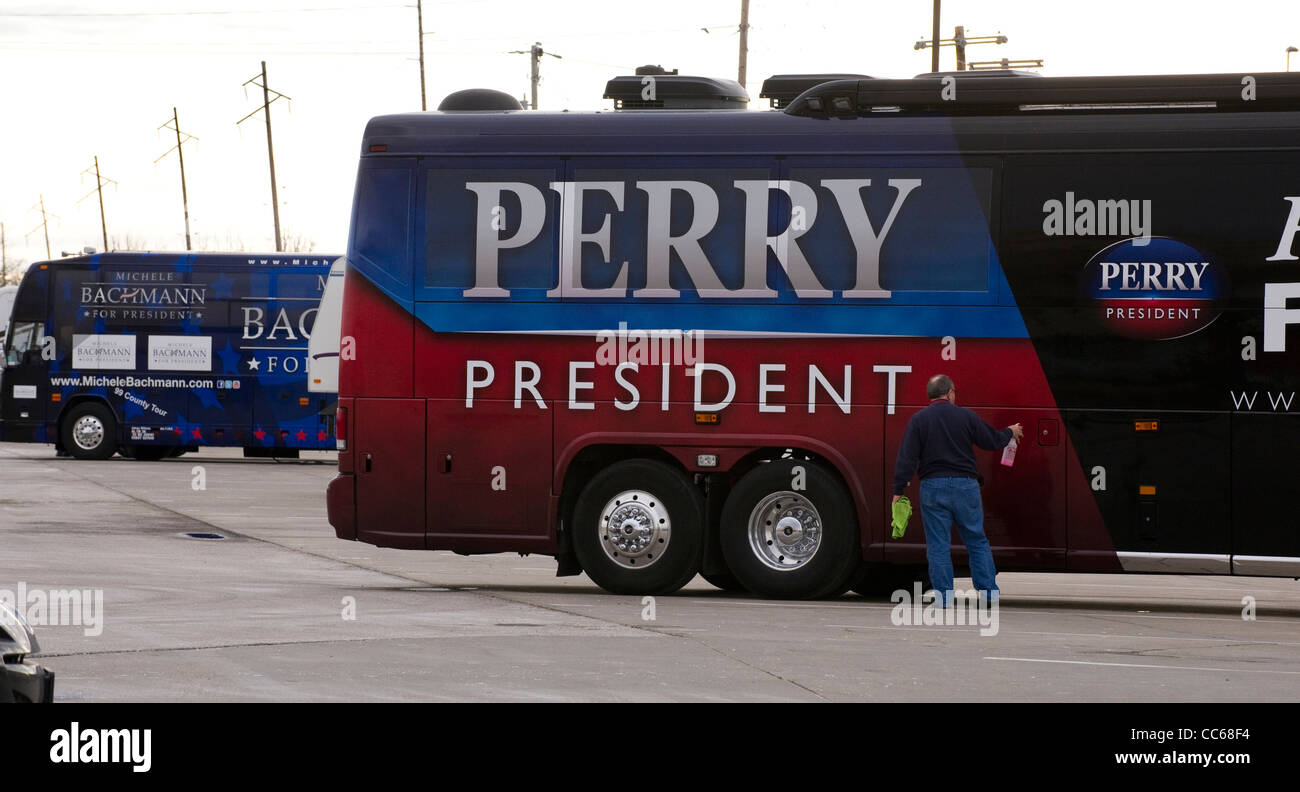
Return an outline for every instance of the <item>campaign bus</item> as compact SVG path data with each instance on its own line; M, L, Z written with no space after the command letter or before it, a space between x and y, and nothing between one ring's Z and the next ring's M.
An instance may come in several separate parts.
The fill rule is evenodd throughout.
M979 454L986 529L999 570L1300 576L1300 517L1289 458L1300 443L1300 181L1300 74L1249 74L1054 78L965 72L904 79L785 75L764 84L774 109L743 112L745 93L735 82L659 74L614 79L607 88L613 112L520 113L490 91L469 92L439 112L372 118L362 140L344 285L338 419L339 474L328 487L328 515L338 537L392 548L552 554L560 575L582 573L613 593L670 593L699 573L719 586L792 599L890 589L926 563L919 514L901 539L889 527L895 457L908 418L927 405L925 381L940 372L955 379L959 401L997 428L1020 422L1027 432L1011 467Z
M17 292L0 377L0 441L54 443L58 450L79 459L105 459L117 452L139 460L155 460L208 446L244 447L247 456L296 456L302 449L334 449L333 393L308 392L308 346L332 263L340 257L315 254L227 254L151 252L78 256L31 265Z

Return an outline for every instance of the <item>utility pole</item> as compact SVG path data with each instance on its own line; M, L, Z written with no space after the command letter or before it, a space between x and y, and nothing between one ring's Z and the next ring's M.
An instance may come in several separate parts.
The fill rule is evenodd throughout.
M88 168L82 172L83 176L88 174L93 170L97 185L94 190L79 199L78 204L97 192L101 217L101 224L103 243L103 251L107 253L109 246L106 229L106 222L102 188L105 183L118 184L115 180L104 177L100 174L97 154L94 158L93 168Z
M277 252L282 251L282 243L278 205L277 187L275 175L270 107L271 102L280 99L292 100L286 95L269 89L267 77L266 62L261 61L262 68L260 77L261 83L257 83L258 76L251 78L244 83L245 87L251 83L263 89L264 97L263 105L239 120L236 125L241 124L262 110L266 126L271 186L272 205L274 222L275 246ZM271 98L272 93L275 97Z
M179 128L177 108L173 107L173 119L159 126L157 130L167 129L175 131L177 139L177 144L154 160L155 164L173 151L177 152L179 158L185 228L186 247L187 251L192 250L187 193L183 156L183 144L192 140L197 141L197 137L182 132Z
M0 286L4 286L7 281L7 256L4 225L1 221L0 224Z
M741 18L739 30L739 52L738 81L742 87L746 87L747 77L747 39L749 26L748 22L749 14L749 0L742 0L741 9Z
M937 73L939 70L939 52L940 30L940 12L941 0L934 0L933 4L932 25L932 37L930 41L932 49L932 73Z
M540 68L539 63L542 56L547 55L562 60L562 56L544 51L540 43L534 43L530 50L524 51L512 51L507 54L528 54L531 58L531 109L538 110L538 87L540 80Z
M29 211L39 209L41 213L41 223L36 227L29 231L25 238L29 237L38 230L44 231L44 238L47 255L47 260L52 258L48 234L48 215L45 209L43 199L43 195L41 193L39 203L29 208Z
M955 28L954 38L939 40L936 31L934 40L919 40L914 44L914 49L919 50L932 47L932 71L938 72L938 55L940 47L955 46L957 54L957 71L965 71L967 67L965 52L966 46L970 45L991 43L998 44L1004 44L1008 42L1008 37L1000 33L989 36L966 37L963 25Z
M421 108L423 112L427 110L424 57L422 15L422 0L417 0L417 20L419 43L419 60L420 74L421 96Z

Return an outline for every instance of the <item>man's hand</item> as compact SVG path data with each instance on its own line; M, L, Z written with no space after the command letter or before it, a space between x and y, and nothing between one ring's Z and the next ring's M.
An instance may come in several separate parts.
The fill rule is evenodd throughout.
M901 496L895 495L893 498L892 503L897 503L899 500Z
M1015 442L1020 443L1024 435L1024 431L1022 426L1019 422L1008 427L1012 431Z

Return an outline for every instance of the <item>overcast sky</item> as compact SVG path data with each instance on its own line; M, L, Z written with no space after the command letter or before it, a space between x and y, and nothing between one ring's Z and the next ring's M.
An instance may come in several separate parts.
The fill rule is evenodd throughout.
M47 2L0 1L0 212L10 261L46 258L37 204L43 194L53 254L102 244L97 200L93 176L82 175L98 155L102 174L118 182L104 191L110 242L135 248L184 249L184 227L176 153L153 162L176 143L174 132L157 130L178 110L181 129L199 139L184 146L191 224L196 248L272 250L273 242L265 127L259 114L238 126L235 122L261 105L261 90L241 87L267 60L270 87L292 98L272 105L281 222L286 235L311 239L318 252L343 253L361 133L370 116L420 109L415 0L135 0ZM649 62L695 74L736 78L740 0L661 0L640 4L575 0L424 1L427 92L430 109L448 92L468 87L491 87L526 96L530 60L509 50L525 50L535 41L563 58L543 58L540 109L592 110L610 106L601 96L606 79ZM945 38L961 23L969 36L1005 33L1010 43L968 48L970 60L1043 58L1047 75L1283 71L1288 45L1300 45L1300 3L1295 0L1098 0L1066 3L1047 0L944 0L941 25ZM753 108L762 79L773 73L852 72L904 78L929 69L929 54L912 46L930 32L931 0L751 0L749 71ZM953 50L945 48L942 67L953 68Z

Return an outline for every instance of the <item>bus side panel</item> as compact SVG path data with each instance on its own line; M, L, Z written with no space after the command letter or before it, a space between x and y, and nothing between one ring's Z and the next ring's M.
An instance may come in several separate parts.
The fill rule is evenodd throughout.
M380 546L419 550L424 547L425 409L423 400L358 398L355 403L355 417L350 428L355 449L356 471L356 509L359 517L357 539Z
M428 450L427 479L427 549L449 549L465 552L499 552L505 550L553 552L555 545L547 512L551 459L552 409L541 410L529 402L527 409L515 410L509 400L476 400L473 409L467 409L463 400L430 399L427 403Z
M1232 416L1232 506L1234 531L1232 549L1234 555L1300 558L1300 511L1296 499L1296 470L1283 455L1269 453L1269 449L1280 448L1294 450L1300 447L1300 422L1292 415L1281 414L1237 415Z
M1059 424L1059 413L1053 410L1016 407L988 408L975 408L979 417L998 429L1019 421L1026 431L1012 467L1000 465L1001 452L976 451L977 470L983 478L984 529L994 550L998 568L1063 568L1066 554L1066 504L1065 447L1050 427ZM905 492L917 512L904 539L890 540L887 558L897 562L924 563L926 558L923 517L918 480L914 477ZM920 408L910 407L886 417L885 448L893 455L899 449L907 422ZM955 527L951 530L953 558L963 564L968 554ZM888 459L888 486L892 487L895 459ZM967 390L974 392L980 384L972 379ZM962 392L962 380L957 379L959 399Z
M1230 517L1227 460L1230 421L1227 415L1145 412L1096 412L1071 412L1069 423L1071 436L1089 439L1081 461L1084 470L1092 471L1092 489L1119 552L1173 554L1228 554Z
M349 268L345 277L341 338L339 381L340 393L376 397L409 397L413 394L414 367L421 364L413 359L413 315L394 302L354 269Z

